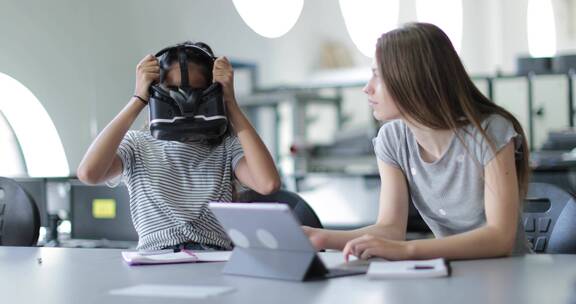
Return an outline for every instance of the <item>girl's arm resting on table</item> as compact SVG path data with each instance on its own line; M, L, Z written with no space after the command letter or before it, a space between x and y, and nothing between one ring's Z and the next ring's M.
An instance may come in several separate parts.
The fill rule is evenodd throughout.
M486 224L482 227L463 233L439 239L430 239L398 242L370 235L366 235L351 241L346 246L343 253L347 256L351 254L363 258L377 256L389 259L425 259L442 257L450 259L464 259L497 257L510 255L513 251L519 214L520 200L516 175L514 152L514 144L510 142L484 167L485 177L485 202Z
M366 235L373 235L387 239L394 240L405 240L408 214L408 190L405 177L402 171L398 168L382 161L378 159L378 164L381 183L379 199L379 212L376 224L361 228L349 231L326 230L304 227L305 231L310 238L314 246L318 249L335 249L342 250L350 240ZM360 203L370 203L368 202L357 202Z

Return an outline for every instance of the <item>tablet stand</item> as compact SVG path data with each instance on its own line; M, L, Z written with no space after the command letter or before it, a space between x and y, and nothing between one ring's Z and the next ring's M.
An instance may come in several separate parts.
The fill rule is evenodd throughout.
M324 276L328 271L323 263L314 251L267 250L265 249L236 247L233 251L232 255L230 259L223 270L223 273L230 274L269 278L287 280L302 281Z

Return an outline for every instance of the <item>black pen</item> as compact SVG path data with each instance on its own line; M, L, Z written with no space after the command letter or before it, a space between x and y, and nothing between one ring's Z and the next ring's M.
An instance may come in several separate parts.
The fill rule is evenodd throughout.
M433 269L436 267L429 265L416 265L412 268L415 270L428 270Z
M139 255L143 256L156 255L164 254L169 253L176 253L181 251L181 249L177 248L173 248L175 249L163 249L159 250L143 251L138 251Z

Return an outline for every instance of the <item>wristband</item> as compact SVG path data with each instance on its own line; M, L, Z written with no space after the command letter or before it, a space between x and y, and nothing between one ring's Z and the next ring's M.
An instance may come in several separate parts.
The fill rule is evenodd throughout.
M148 105L148 101L138 95L133 95L133 97L139 99L145 106Z

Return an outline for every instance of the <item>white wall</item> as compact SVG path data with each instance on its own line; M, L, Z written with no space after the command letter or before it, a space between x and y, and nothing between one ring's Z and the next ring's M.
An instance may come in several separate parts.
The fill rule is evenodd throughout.
M194 1L175 0L171 1L130 0L114 1L110 0L94 1L55 0L48 1L16 0L1 0L0 5L0 71L18 80L30 89L43 104L51 116L62 139L73 175L85 151L97 132L102 129L127 102L133 91L135 65L145 54L157 51L167 45L186 40L198 40L208 42L218 54L225 54L237 59L251 60L265 67L271 42L255 34L246 27L230 2L226 0Z
M278 39L267 39L259 36L247 27L236 12L231 0L120 0L81 1L75 0L0 0L0 71L14 77L30 89L48 110L62 138L72 172L76 168L83 154L95 135L124 105L133 92L134 68L140 58L167 45L188 39L205 41L213 47L217 54L259 63L261 84L266 86L290 83L302 83L318 70L321 42L328 40L338 41L348 48L358 66L369 66L370 60L359 53L349 38L339 10L338 2L334 0L306 0L300 19L289 33ZM471 74L491 74L498 70L514 72L516 54L527 54L525 20L527 0L464 0L464 37L461 57ZM555 9L564 20L559 20L559 47L568 50L576 45L574 33L569 31L573 23L574 7L569 5L575 0L555 0ZM414 0L401 0L400 22L414 21L415 16Z

